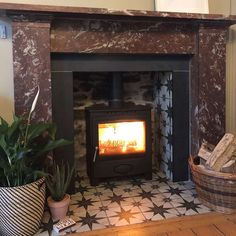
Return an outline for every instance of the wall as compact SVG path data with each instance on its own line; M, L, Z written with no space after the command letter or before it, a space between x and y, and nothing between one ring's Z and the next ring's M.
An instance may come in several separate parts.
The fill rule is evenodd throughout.
M52 0L6 0L0 2L15 3L38 4L49 5L73 6L90 7L108 8L113 9L133 9L150 10L154 9L154 0L102 0L56 0L58 1Z
M14 99L13 84L13 80L12 49L12 40L10 22L6 19L2 17L1 19L0 17L0 24L3 24L7 26L7 31L8 39L0 39L0 92L0 116L1 116L8 121L10 121L12 117L12 114L14 110L14 105L13 101Z
M232 1L236 1L234 0L208 0L209 6L209 11L210 13L221 14L229 15L230 14L231 2Z
M108 0L110 1L104 0L56 0L58 1L52 0L4 0L0 2L13 3L38 4L49 5L73 6L92 7L110 8L113 9L133 9L150 10L154 10L154 0L118 0L120 1L114 0ZM218 13L229 14L230 10L231 4L235 2L236 0L208 0L209 4L209 11L213 13ZM236 5L233 7L236 8Z

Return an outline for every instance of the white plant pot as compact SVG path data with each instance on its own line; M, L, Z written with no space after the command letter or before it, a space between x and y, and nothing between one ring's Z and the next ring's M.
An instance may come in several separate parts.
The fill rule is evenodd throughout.
M64 198L60 201L54 201L50 195L47 199L48 206L49 206L52 217L52 218L54 221L59 220L61 220L65 218L67 214L69 205L70 203L70 195L66 194Z
M39 228L44 210L45 198L45 179L43 178L37 181L30 184L25 185L16 187L0 187L0 236L30 236L37 232Z

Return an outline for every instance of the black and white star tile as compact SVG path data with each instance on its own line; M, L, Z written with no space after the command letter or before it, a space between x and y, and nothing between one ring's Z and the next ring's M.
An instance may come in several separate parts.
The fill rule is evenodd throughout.
M106 212L110 223L115 226L121 226L138 223L142 223L145 219L145 218L139 208L130 204L131 205L117 207L115 208L111 208L107 211Z
M172 143L173 135L173 106L172 102L173 84L172 73L170 72L165 73L159 72L155 80L156 87L155 102L154 102L157 112L157 116L159 121L157 129L157 135L159 142L160 147L158 151L158 155L160 156L160 169L165 173L168 178L172 179L173 175L172 176L173 156L173 141Z
M144 215L146 219L151 220L153 221L158 220L169 218L176 217L178 214L177 210L173 207L171 203L167 202L160 202L156 203L151 204L153 205L148 206L144 206L142 209Z
M88 178L85 174L77 176L77 181L76 185L77 193L71 196L71 203L69 208L68 215L76 221L76 225L56 235L65 235L71 233L88 231L117 226L121 226L176 217L184 215L190 215L209 212L211 210L199 203L194 185L191 181L174 183L166 178L165 174L161 173L153 169L153 180L146 180L140 177L120 180L105 181L95 187L90 186ZM45 216L40 230L37 235L40 236L49 236L53 223L50 219L48 212L45 212ZM57 234L51 233L52 236Z

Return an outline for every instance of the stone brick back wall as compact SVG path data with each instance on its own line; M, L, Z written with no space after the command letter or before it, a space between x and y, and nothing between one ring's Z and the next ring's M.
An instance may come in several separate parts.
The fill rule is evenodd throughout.
M79 169L85 169L86 147L85 134L86 130L85 123L85 117L84 108L96 104L107 104L108 102L110 90L109 79L111 75L108 73L103 73L99 72L97 73L74 73L74 115L75 145L75 158L77 163L76 166ZM132 102L136 104L148 104L154 107L154 80L156 76L154 72L122 72L123 84L123 98L125 102ZM154 131L156 125L154 126L157 117L156 112L151 112L153 113L152 118Z

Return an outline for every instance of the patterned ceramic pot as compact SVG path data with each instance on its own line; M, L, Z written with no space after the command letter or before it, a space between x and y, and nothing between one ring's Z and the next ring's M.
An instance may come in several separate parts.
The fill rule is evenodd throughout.
M45 179L43 178L37 181L30 184L25 185L17 187L0 187L0 236L30 236L34 234L39 228L42 217L44 211L45 197Z

